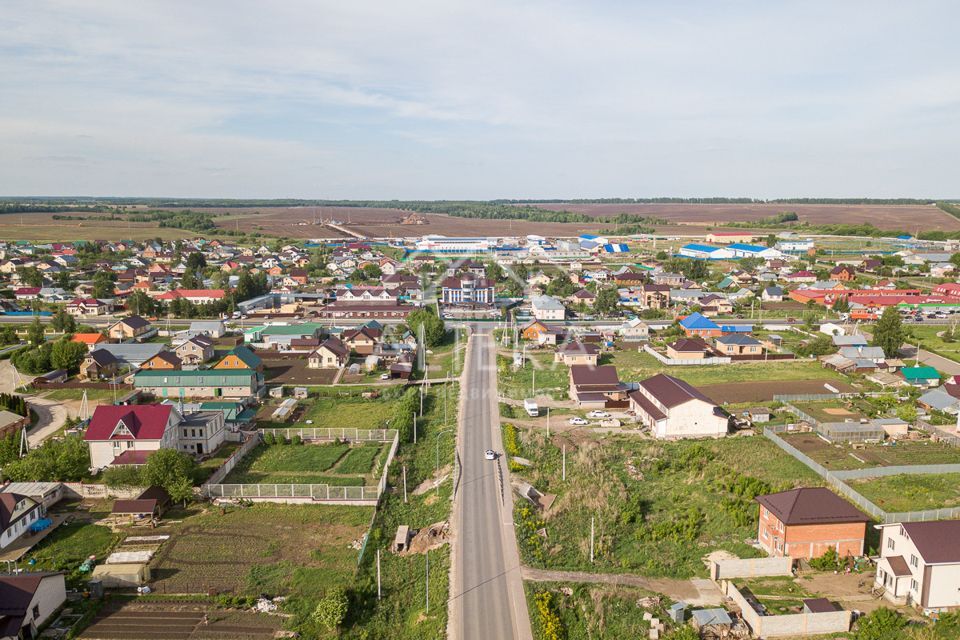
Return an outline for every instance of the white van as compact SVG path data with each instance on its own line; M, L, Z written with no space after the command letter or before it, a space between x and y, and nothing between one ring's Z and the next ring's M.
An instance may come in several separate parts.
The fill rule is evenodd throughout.
M530 417L539 417L539 408L536 402L532 399L524 399L524 408Z

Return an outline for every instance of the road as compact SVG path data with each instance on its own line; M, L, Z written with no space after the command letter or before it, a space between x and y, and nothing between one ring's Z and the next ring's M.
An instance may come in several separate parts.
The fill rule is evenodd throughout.
M35 447L42 443L46 438L60 430L66 422L69 414L67 404L34 396L27 396L28 407L36 412L38 417L37 423L28 433L28 443L30 447ZM15 394L18 381L15 370L9 360L1 360L0 365L0 393Z
M476 328L468 343L459 424L458 440L462 466L462 475L454 505L449 635L454 640L485 640L489 638L533 640L524 592L519 555L513 523L513 501L508 470L503 460L489 461L484 459L484 450L503 451L498 409L495 350L489 327Z
M919 358L916 345L904 344L901 348L899 354L908 366L912 366L914 361L918 360L920 364L931 366L935 368L940 372L949 375L960 375L960 363L923 349L919 349ZM872 340L872 334L863 330L862 334L868 340Z

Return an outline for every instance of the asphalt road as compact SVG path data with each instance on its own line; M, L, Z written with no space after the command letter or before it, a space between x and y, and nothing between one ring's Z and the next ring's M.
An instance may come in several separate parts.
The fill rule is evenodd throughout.
M455 640L473 640L504 639L533 640L523 587L519 555L513 523L513 501L508 470L504 460L489 461L484 459L484 450L491 449L498 452L503 451L498 412L495 351L489 326L469 338L458 438L462 464L462 475L454 506L454 532L449 636Z

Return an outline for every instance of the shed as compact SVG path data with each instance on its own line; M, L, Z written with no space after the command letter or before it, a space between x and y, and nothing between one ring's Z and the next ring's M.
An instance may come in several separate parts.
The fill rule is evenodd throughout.
M308 396L308 391L306 387L294 387L294 397L298 399L306 399Z
M710 609L692 610L692 618L696 629L700 629L711 626L731 626L733 622L726 610L722 608L714 608Z
M396 533L393 547L393 551L399 553L406 551L408 547L410 539L410 530L408 525L399 525Z
M116 589L135 588L143 585L151 579L151 573L148 565L144 563L119 563L115 564L102 564L95 567L91 575L92 578L101 580L103 587Z
M769 422L771 418L771 412L769 408L761 406L748 408L746 412L752 422L757 423L762 423Z
M826 598L808 598L803 600L803 613L828 613L838 611L839 609L835 604Z
M871 441L883 441L887 432L883 427L873 422L862 423L858 422L835 422L831 423L820 423L817 427L817 432L831 443L845 442L856 443Z

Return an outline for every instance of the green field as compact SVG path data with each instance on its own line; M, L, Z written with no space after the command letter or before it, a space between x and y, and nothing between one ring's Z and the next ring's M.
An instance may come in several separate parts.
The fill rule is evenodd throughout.
M515 516L522 555L526 563L543 568L634 573L647 576L685 578L706 573L701 557L714 549L724 549L746 558L759 553L743 541L756 536L757 508L752 498L760 493L821 484L821 480L806 467L762 437L665 443L613 437L572 441L556 436L548 443L544 431L521 432L519 455L531 459L535 466L517 473L541 492L558 496L549 510L542 516L519 500ZM596 563L589 563L590 518L596 518ZM560 445L567 444L567 481L562 481ZM535 533L543 527L547 532L546 540Z
M37 562L29 569L48 571L65 571L71 583L83 583L90 574L81 574L76 570L90 556L96 556L99 563L103 560L119 538L108 527L87 523L73 522L63 524L41 541L24 559L28 563L32 560Z
M646 610L638 606L637 601L652 594L636 587L622 586L527 582L525 587L531 622L535 638L548 640L550 636L545 633L544 607L558 618L566 640L588 640L594 638L647 638L650 626L642 617ZM668 620L665 610L661 607L649 610L659 619Z
M362 486L376 483L373 466L378 457L385 454L388 443L367 443L351 445L346 443L330 443L326 444L276 445L261 445L245 457L224 480L224 484L326 484L348 486Z
M498 391L503 396L519 400L532 397L535 389L536 395L546 395L558 400L567 399L569 391L569 368L561 363L554 363L554 352L533 352L528 349L524 366L518 369L513 368L512 356L498 355L497 360L498 374Z
M960 362L960 341L950 342L945 342L942 337L936 335L950 329L948 325L924 326L910 325L907 329L912 338L907 341L915 346L919 339L921 348L932 352L955 361Z
M430 348L431 353L426 356L427 372L422 377L433 379L445 378L449 374L456 377L461 372L466 351L466 338L460 330L459 350L457 347L458 343L454 331L448 331L443 344Z
M391 417L393 406L392 400L386 399L363 399L355 395L342 398L321 398L314 400L312 405L306 411L302 419L296 426L300 427L378 429L387 428L387 422ZM306 424L305 420L312 420L312 424Z
M56 401L77 401L81 400L85 390L87 394L88 401L92 402L96 401L113 402L114 398L121 398L129 392L129 388L120 385L115 391L111 389L57 389L45 392L40 395L44 398Z
M601 363L616 365L621 380L630 381L638 381L660 373L668 373L695 386L756 381L827 380L847 380L836 372L823 368L818 361L803 360L772 362L743 362L725 366L687 366L665 367L650 354L633 350L620 350L606 357Z
M902 512L944 508L960 506L960 473L949 474L899 475L850 482L855 489L878 506L888 512Z

